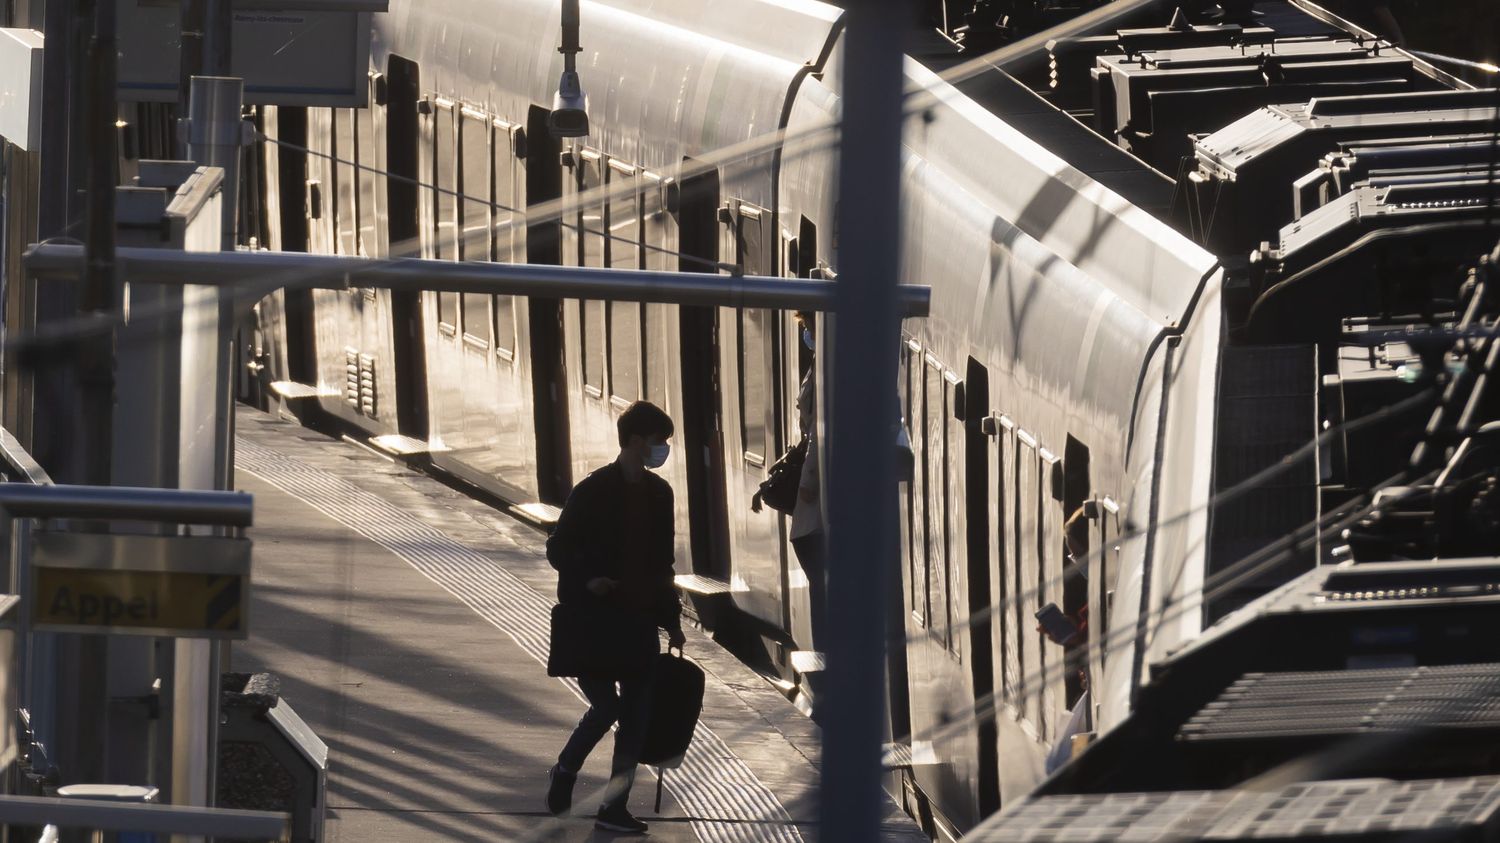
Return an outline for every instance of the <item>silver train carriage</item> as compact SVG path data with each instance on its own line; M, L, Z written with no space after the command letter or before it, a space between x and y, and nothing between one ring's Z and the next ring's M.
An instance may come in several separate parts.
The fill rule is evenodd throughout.
M953 839L1045 778L1049 752L1066 749L1082 707L1095 734L1124 721L1153 663L1198 636L1215 615L1203 602L1217 544L1209 523L1225 454L1221 393L1235 305L1226 278L1243 268L1243 245L1182 211L1197 180L1168 178L1136 125L1103 126L1134 102L1133 77L1111 108L1078 109L1075 69L1191 39L1191 49L1290 38L1339 44L1342 31L1308 17L1300 2L1259 3L1287 29L1222 25L1121 32L1113 18L1049 45L1054 92L988 72L945 82L931 61L907 60L909 118L903 158L903 281L932 286L931 315L903 323L898 391L915 463L901 490L901 604L890 606L889 703L892 746L904 751L891 780L934 835ZM347 254L716 272L835 278L839 265L834 186L843 11L809 0L585 1L579 71L590 97L590 136L561 143L545 125L560 68L558 3L538 0L394 0L373 32L368 109L262 108L265 242L272 248ZM795 398L808 355L787 312L359 290L276 294L258 307L272 402L314 424L338 423L536 514L562 502L573 481L613 457L617 413L637 398L660 403L680 425L665 475L677 492L678 573L716 636L750 642L788 691L804 701L818 690L805 575L789 546L787 518L748 505L767 468L799 435ZM1033 614L1048 603L1089 611L1088 636L1063 648L1039 634ZM1237 99L1216 124L1173 127L1209 133L1283 94ZM1385 63L1375 91L1453 87L1427 74L1393 80ZM1063 522L1082 510L1089 549L1070 563ZM1284 96L1306 102L1317 79Z

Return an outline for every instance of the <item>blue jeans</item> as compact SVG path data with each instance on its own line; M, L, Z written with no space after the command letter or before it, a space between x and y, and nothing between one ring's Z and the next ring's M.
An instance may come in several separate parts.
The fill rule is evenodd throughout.
M618 693L615 680L579 677L578 684L590 704L559 756L559 762L565 770L576 773L581 769L589 754L614 723L619 722L611 765L611 779L605 791L604 805L625 807L632 786L649 713L650 681L648 676L618 681Z

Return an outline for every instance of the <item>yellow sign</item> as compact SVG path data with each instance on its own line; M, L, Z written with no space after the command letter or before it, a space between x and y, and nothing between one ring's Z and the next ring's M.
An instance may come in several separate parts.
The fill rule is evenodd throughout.
M222 537L171 537L76 534L44 534L36 537L33 571L32 622L35 628L61 631L133 634L184 637L245 638L248 630L249 541Z
M241 593L242 579L237 576L186 573L94 570L55 568L36 571L35 623L48 625L121 629L203 631L242 633Z

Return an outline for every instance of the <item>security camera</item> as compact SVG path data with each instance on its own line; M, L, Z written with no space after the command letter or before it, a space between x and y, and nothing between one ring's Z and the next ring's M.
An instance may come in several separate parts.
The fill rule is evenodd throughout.
M589 133L588 105L577 72L566 69L561 76L548 121L548 129L554 138L569 138L586 137Z

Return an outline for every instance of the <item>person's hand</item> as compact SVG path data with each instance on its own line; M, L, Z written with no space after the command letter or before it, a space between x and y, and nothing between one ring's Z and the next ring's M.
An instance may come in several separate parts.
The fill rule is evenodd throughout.
M681 629L668 630L668 649L675 648L681 650L685 642L685 636Z
M617 581L611 578L602 576L590 579L586 584L586 588L595 595L600 597L604 596L614 589L618 585Z

